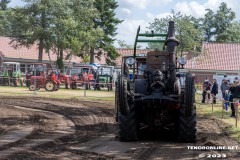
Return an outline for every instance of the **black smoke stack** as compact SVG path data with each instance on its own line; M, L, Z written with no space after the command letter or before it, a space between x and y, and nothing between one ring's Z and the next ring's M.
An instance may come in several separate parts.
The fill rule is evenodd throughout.
M171 86L174 86L174 84L176 77L176 51L178 44L179 46L179 41L177 40L175 36L175 32L174 21L169 21L168 34L167 43L166 41L167 50L169 54L169 60L170 76L170 80Z

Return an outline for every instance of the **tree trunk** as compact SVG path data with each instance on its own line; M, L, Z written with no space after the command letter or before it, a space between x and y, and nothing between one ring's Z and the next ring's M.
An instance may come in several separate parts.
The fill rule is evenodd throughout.
M90 63L94 63L94 48L92 46L90 49Z
M39 49L38 58L38 62L42 63L40 62L42 62L43 54L44 44L42 43L44 43L42 38L40 38L38 48L39 46L38 51Z

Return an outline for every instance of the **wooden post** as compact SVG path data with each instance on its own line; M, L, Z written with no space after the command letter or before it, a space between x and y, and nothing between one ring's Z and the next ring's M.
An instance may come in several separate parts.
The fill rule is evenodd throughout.
M239 126L237 125L238 119L238 107L239 103L240 102L236 103L236 107L234 108L235 110L235 114L236 118L235 127ZM239 101L239 100L238 99L238 101Z
M224 99L222 102L222 120L223 118L224 106Z
M212 115L213 113L213 104L214 96L213 94L212 105Z
M85 81L84 83L84 97L86 97L86 89L87 85Z

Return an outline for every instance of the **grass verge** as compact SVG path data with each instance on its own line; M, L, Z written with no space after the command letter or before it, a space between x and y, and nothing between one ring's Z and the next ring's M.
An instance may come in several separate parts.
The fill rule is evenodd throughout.
M202 104L201 101L201 95L196 95L196 105L198 114L202 114L205 115L210 118L214 118L221 121L229 126L229 127L223 129L226 129L230 136L231 137L235 139L239 142L240 142L240 117L238 117L237 124L237 128L236 125L236 118L230 117L231 113L231 109L229 106L228 110L224 110L222 106L222 102L221 101L217 101L217 103L213 105L211 104Z

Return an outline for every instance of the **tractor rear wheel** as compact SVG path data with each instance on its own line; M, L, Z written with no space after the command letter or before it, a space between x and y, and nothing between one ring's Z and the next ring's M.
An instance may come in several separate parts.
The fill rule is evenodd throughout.
M50 92L54 91L56 87L54 86L56 86L55 82L51 81L46 81L45 84L45 89L46 91L50 91Z
M70 84L70 88L73 89L77 89L77 83L75 82L71 82Z
M182 105L179 111L178 130L178 140L182 142L187 142L187 143L196 141L196 107L194 103L195 98L194 85L194 78L192 75L188 74L186 77L185 90L184 96L184 100Z
M13 80L13 86L17 87L18 85L18 81L15 77Z
M67 81L65 81L65 89L69 89L69 86Z
M121 77L119 80L118 91L119 101L118 99L117 106L119 107L118 110L118 117L119 135L119 141L136 141L137 139L137 123L136 116L135 105L128 93L129 93L129 86L126 78L125 77Z

